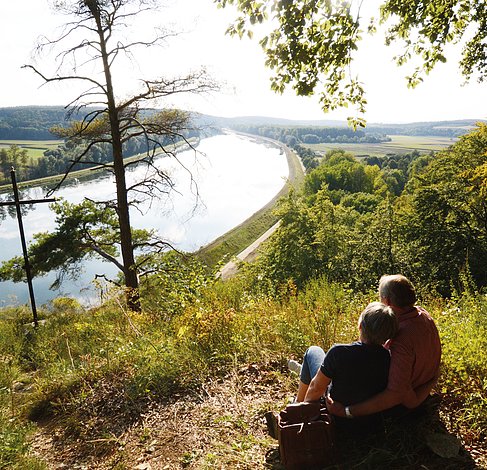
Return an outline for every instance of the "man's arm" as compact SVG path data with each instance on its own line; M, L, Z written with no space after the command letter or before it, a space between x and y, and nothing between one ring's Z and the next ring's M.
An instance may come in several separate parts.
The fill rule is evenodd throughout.
M402 404L410 409L415 408L421 404L429 395L431 391L436 384L439 376L435 376L434 378L427 382L415 388L413 392L403 399Z
M319 369L317 373L310 383L309 387L306 393L304 400L305 402L318 401L326 392L327 388L331 381L332 380L320 371Z
M388 409L401 403L403 398L403 393L385 389L384 391L363 402L349 406L350 413L355 417L368 415ZM344 405L340 403L327 398L327 405L328 411L332 414L343 417L346 417Z
M411 409L420 405L429 395L432 389L437 384L438 376L427 382L408 392L396 392L387 388L382 392L363 402L348 407L352 416L363 416L383 411L397 405L401 404ZM345 412L343 404L327 398L327 407L329 412L335 415L345 417Z

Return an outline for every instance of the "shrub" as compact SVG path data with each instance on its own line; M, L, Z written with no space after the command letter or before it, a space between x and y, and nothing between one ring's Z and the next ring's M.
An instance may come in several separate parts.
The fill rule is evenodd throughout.
M450 406L451 412L455 414L454 426L469 430L468 434L485 437L487 425L487 296L478 294L465 294L451 300L437 317L438 325L442 342L442 368L439 386L443 398Z

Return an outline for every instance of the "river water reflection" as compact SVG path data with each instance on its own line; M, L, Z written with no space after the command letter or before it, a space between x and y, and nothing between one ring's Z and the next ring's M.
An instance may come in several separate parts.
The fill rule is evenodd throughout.
M198 147L198 154L191 150L179 153L178 158L189 171L167 158L162 158L157 162L170 171L176 188L169 196L145 205L142 212L131 211L131 224L136 228L155 228L162 237L180 250L193 251L206 244L240 223L269 201L282 187L289 173L286 158L279 148L256 142L249 138L233 134L226 134L203 139ZM65 280L59 290L52 291L48 288L55 278L53 273L33 280L36 302L40 305L57 296L65 295L77 298L86 304L96 303L97 294L91 283L96 273L113 277L118 270L110 264L97 259L84 262L79 280ZM100 175L85 181L72 181L54 195L72 202L80 202L84 196L101 200L114 196L114 185L111 175ZM16 219L7 215L5 219L0 221L0 262L22 253ZM23 220L27 240L31 240L34 233L51 230L55 227L54 215L47 204L39 204L27 212ZM0 282L0 306L28 303L28 287L23 283ZM22 198L43 198L47 188L36 187L23 192ZM127 177L128 185L140 179L145 170L141 167L132 169ZM196 187L191 180L190 173L196 183L199 200L197 205Z

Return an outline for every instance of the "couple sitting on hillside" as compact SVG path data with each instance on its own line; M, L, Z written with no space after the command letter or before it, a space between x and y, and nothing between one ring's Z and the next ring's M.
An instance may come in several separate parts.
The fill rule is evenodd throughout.
M429 395L438 378L441 353L440 339L434 322L426 310L415 305L416 297L414 289L410 281L402 275L382 276L379 286L380 301L369 304L361 314L358 323L360 340L354 343L334 345L326 354L320 347L312 346L306 351L300 371L300 381L296 402L315 401L326 395L327 409L335 416L337 425L349 429L361 429L378 423L378 413L387 410L388 415L397 416L420 405Z

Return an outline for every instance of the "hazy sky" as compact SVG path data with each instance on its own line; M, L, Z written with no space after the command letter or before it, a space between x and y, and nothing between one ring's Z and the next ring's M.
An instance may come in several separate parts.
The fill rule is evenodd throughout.
M265 57L256 41L226 37L225 31L234 14L231 10L218 10L212 0L165 0L163 8L136 26L149 34L155 24L185 32L171 39L166 47L151 50L150 55L143 53L137 54L137 63L124 66L115 77L115 85L121 96L136 89L132 80L140 77L151 78L160 75L172 76L205 66L212 76L224 84L221 93L201 98L174 101L163 104L180 106L204 113L223 116L261 115L294 119L344 119L351 114L352 110L342 110L324 115L316 98L297 98L291 90L283 96L274 94L270 89L269 79L270 73L264 66ZM393 51L383 45L382 36L377 36L364 42L354 70L364 82L367 91L368 109L366 117L369 122L405 122L425 120L446 120L466 118L486 119L487 86L473 82L465 87L457 68L458 51L453 50L447 64L442 64L414 90L407 90L405 76L409 73L406 68L398 68L392 63ZM29 70L20 68L24 63L32 63L32 53L37 39L40 35L55 36L56 26L63 23L67 18L53 13L47 0L16 0L2 3L0 21L1 48L0 61L2 65L0 107L28 105L64 105L74 97L74 88L55 85L40 86L43 82ZM47 70L54 64L54 54L45 54L35 60L40 69ZM364 0L368 7L378 4L376 0Z

